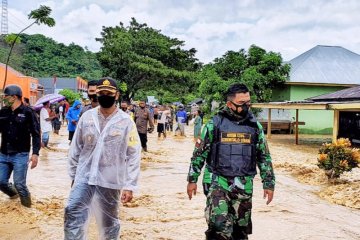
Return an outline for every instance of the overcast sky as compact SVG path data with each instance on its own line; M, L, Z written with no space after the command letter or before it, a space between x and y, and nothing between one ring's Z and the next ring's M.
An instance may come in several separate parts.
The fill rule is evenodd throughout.
M132 16L141 23L146 23L153 28L161 30L164 34L185 41L187 49L192 48L198 49L197 56L204 63L211 62L214 58L219 57L229 50L247 49L251 44L255 44L269 51L280 52L285 60L289 60L317 45L332 45L341 46L360 54L360 1L354 0L100 0L56 0L52 1L32 0L8 0L8 6L9 32L17 32L30 23L27 19L27 14L41 5L46 5L52 8L52 15L55 19L57 25L52 28L41 26L32 27L25 32L29 34L40 33L66 44L73 42L96 52L102 46L94 39L100 36L102 26L114 26L122 22L127 26Z

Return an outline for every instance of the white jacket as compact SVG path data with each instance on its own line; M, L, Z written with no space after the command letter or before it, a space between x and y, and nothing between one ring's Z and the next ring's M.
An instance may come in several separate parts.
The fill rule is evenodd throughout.
M128 114L121 111L117 111L108 122L100 134L99 118L98 113L99 107L87 111L83 114L78 123L71 145L69 153L69 175L76 182L86 183L112 189L121 189L135 191L137 188L137 183L140 171L141 147L135 123L133 121Z

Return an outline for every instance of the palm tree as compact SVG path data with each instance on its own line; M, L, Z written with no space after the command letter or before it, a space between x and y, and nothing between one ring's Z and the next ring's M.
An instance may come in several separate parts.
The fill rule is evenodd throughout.
M29 19L33 19L34 21L29 25L18 33L15 37L11 39L10 51L7 58L5 70L5 76L3 85L2 89L4 89L6 84L7 76L8 65L13 48L18 39L19 35L29 28L35 24L44 24L52 28L55 24L55 20L51 17L49 16L51 12L52 11L50 7L41 5L38 9L31 11L29 15L28 16Z

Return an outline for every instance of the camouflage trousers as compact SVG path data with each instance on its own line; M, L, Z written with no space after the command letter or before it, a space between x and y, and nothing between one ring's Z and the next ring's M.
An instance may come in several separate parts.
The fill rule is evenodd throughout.
M252 195L246 194L244 190L239 189L231 192L224 189L216 184L212 184L207 195L207 202L205 211L205 215L208 226L208 230L205 232L207 240L233 240L248 239L248 234L252 233L251 211L252 207Z

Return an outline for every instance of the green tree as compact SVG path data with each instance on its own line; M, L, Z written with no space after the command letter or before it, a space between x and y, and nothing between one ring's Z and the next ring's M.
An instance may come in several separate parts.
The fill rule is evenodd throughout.
M82 98L82 95L79 93L69 89L64 89L59 92L59 94L60 94L66 97L70 105L72 105L76 99L77 100L78 100Z
M239 80L245 83L249 88L252 93L254 101L261 102L270 102L272 95L272 91L275 87L283 85L289 77L290 68L290 64L284 64L281 55L278 53L271 52L267 52L263 49L254 45L249 48L247 59L248 59L248 67L244 71L242 76Z
M197 77L199 82L201 82L199 87L199 91L200 95L203 99L205 99L207 105L205 109L208 113L210 111L212 102L214 101L219 102L223 102L223 95L226 90L231 84L235 82L235 80L233 79L229 79L225 80L217 73L215 65L209 64L205 66L204 66L202 70L198 72Z
M17 41L20 34L35 24L44 24L52 28L55 24L55 20L49 16L51 13L51 8L46 6L41 5L38 9L31 11L29 15L28 16L29 19L33 19L34 21L29 25L23 29L14 37L7 38L9 39L7 40L11 40L11 44L10 49L6 63L5 78L4 77L3 90L5 88L7 77L7 69L11 54L15 44Z
M184 42L180 40L163 35L160 31L139 23L133 17L129 26L125 27L123 23L115 27L103 27L102 37L95 39L102 44L101 50L98 54L98 58L104 69L105 74L126 83L127 87L126 97L132 97L139 89L150 90L159 88L168 90L172 90L176 89L178 94L183 94L190 90L194 85L192 73L196 71L201 65L195 57L196 49L183 50Z
M214 64L210 64L216 69L216 71L222 79L226 80L234 78L241 78L242 73L246 69L248 65L248 61L247 56L245 50L241 49L241 50L237 52L235 51L229 51L223 56L214 60Z
M136 101L137 100L144 99L148 96L153 96L158 100L160 104L169 104L175 102L181 102L186 104L193 100L193 99L197 98L197 94L196 96L195 93L190 93L192 92L182 95L180 95L175 92L158 88L160 89L150 90L140 89L137 93Z
M206 99L209 106L213 100L218 101L224 101L222 97L228 87L233 83L238 82L246 84L250 90L253 102L267 102L271 100L272 94L272 89L283 84L288 78L290 69L290 65L283 63L280 53L268 52L258 46L252 45L247 52L243 49L236 52L234 51L228 51L221 57L215 59L213 63L207 65L198 73L197 78L200 85L199 90L202 97Z

